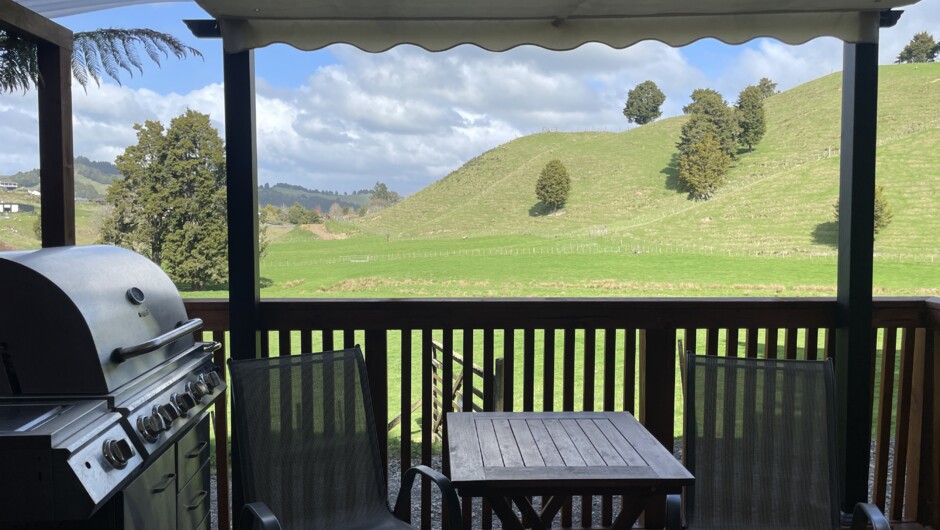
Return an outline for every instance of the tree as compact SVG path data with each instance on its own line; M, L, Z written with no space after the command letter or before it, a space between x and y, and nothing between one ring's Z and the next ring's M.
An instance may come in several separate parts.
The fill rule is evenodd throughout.
M748 86L740 93L736 106L739 132L738 141L743 145L747 147L748 151L753 151L753 147L761 140L766 131L765 114L761 89L757 86Z
M915 35L898 56L895 63L920 63L933 62L937 57L940 52L940 46L935 41L933 36L926 32L920 32Z
M287 219L289 223L296 225L305 223L307 215L307 209L300 204L296 202L288 209Z
M379 211L389 207L401 201L401 196L396 192L390 190L384 182L376 182L371 194L369 205L371 211ZM331 209L331 214L333 213Z
M180 60L190 55L202 57L200 51L186 45L171 35L148 29L125 29L109 28L74 33L71 67L73 75L80 85L87 87L88 81L93 80L100 85L102 71L120 84L121 71L133 76L135 72L143 74L143 63L140 56L139 47L158 66L162 58L168 58L171 54ZM39 82L39 74L36 44L0 29L0 92L27 91Z
M225 165L223 143L216 130L211 126L208 115L190 110L173 119L168 130L158 121L147 121L143 125L135 124L138 141L116 158L116 166L124 178L114 182L108 191L107 201L113 209L103 222L100 238L102 242L124 246L146 256L162 267L176 284L187 285L194 289L203 289L208 283L221 283L227 277L227 247Z
M774 82L768 78L765 77L760 79L757 86L760 91L762 99L765 99L776 94L777 83Z
M708 200L722 184L730 164L730 157L722 150L717 136L711 131L706 131L701 139L690 144L688 150L679 155L679 176L680 180L689 192L690 198L700 200Z
M737 146L738 125L734 110L725 101L719 93L711 89L695 89L691 96L692 102L682 108L686 114L704 116L714 127L714 133L718 139L722 149L732 160L736 156Z
M648 80L639 84L633 89L629 91L623 113L630 123L635 123L639 125L643 125L651 122L661 116L661 106L665 100L665 95L652 80Z
M893 218L893 212L884 193L884 185L877 185L875 190L874 203L874 224L873 229L875 237L889 225ZM839 203L838 198L833 205L833 214L836 221L839 222Z
M542 203L550 207L553 212L565 204L568 198L571 185L569 175L563 163L559 160L555 159L548 162L541 172L536 185L536 196Z

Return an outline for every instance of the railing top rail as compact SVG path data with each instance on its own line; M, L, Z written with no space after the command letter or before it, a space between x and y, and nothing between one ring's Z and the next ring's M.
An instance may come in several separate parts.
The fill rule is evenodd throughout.
M266 329L336 329L373 327L384 329L450 328L454 329L505 328L523 329L528 328L669 328L773 327L777 328L832 327L836 325L837 304L835 298L500 298L470 299L264 299L261 304L262 323ZM922 327L940 321L940 298L907 298L894 297L873 299L873 326ZM228 328L228 302L222 299L190 299L185 301L191 311L197 309L208 330L223 330Z

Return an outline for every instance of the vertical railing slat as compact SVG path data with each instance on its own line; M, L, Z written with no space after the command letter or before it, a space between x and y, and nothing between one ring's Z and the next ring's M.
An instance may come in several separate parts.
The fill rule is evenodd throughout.
M889 327L884 330L883 334L880 390L877 423L874 475L872 501L883 511L885 510L886 494L888 480L887 473L891 432L890 431L891 426L895 369L896 341L897 337L895 328Z
M604 330L604 342L603 397L603 411L613 411L615 406L616 396L616 341L617 329L608 328ZM613 519L613 499L609 494L602 497L601 516L601 525L607 527L611 526Z
M718 355L719 347L719 329L715 328L708 328L706 332L706 354L709 355L714 356Z
M778 329L774 327L766 328L765 337L765 358L770 359L776 359L778 356Z
M534 400L535 360L535 329L527 327L523 332L523 411L534 411Z
M728 357L738 357L739 328L731 327L726 330L726 342L725 355Z
M229 494L230 480L228 450L228 408L226 399L221 399L215 404L214 431L216 448L217 492L217 502L218 528L226 530L231 529L230 492ZM214 353L214 362L219 370L219 376L228 384L226 359L227 345L226 333L222 331L212 331L213 340L220 343L221 347Z
M583 396L582 403L582 410L591 411L595 410L595 387L596 355L596 329L590 328L584 329L584 339L582 389ZM590 495L582 495L581 509L582 527L589 528L592 526L593 514L593 497Z
M514 408L514 377L515 365L514 361L515 357L515 330L512 328L503 329L503 357L505 370L504 372L503 401L504 411L511 412Z
M422 402L421 433L421 464L431 467L432 463L432 450L433 418L432 405L434 397L433 393L432 366L432 331L426 328L421 331L422 384L421 389ZM422 475L421 502L421 530L431 530L431 487L430 480Z
M555 369L555 329L550 328L544 330L543 353L543 379L542 383L543 391L543 401L542 406L544 411L554 411Z
M563 365L562 406L562 411L570 411L574 410L575 361L575 330L569 327L564 330L563 345ZM561 513L561 523L563 527L570 527L572 524L572 503L570 499L563 505Z
M758 356L759 330L753 327L746 328L746 335L745 356L748 358L755 358Z
M793 360L797 358L798 334L798 330L795 328L787 328L785 331L784 345L785 359Z
M907 460L908 438L910 432L911 410L911 388L914 382L914 340L915 330L911 328L903 328L901 332L901 372L898 381L898 395L897 412L895 419L894 458L893 472L891 476L891 505L888 516L895 521L900 521L904 516L905 493L906 485L904 480L907 475Z
M814 326L809 326L805 332L804 351L806 360L818 360L818 328Z

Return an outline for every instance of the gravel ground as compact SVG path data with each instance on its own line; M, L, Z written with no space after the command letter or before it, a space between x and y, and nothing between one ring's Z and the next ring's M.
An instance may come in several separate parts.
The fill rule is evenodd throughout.
M389 482L389 505L393 507L397 499L397 493L400 487L401 468L399 460L390 460L388 468ZM441 528L440 513L441 499L439 490L432 484L432 528ZM412 521L416 522L420 521L420 487L417 480L416 485L412 492ZM212 489L211 508L212 530L218 530L215 475L212 475ZM474 499L472 520L475 528L478 528L482 519L482 504L480 499ZM600 526L601 497L593 497L593 525ZM576 498L572 508L574 526L579 528L581 519L581 503ZM890 477L893 468L894 444L892 439L889 449L888 477ZM682 448L682 439L676 439L674 455L681 460ZM440 456L434 456L431 467L438 470L442 468ZM870 477L874 475L874 459L875 447L872 443L872 460ZM619 513L619 498L615 497L613 501L614 505L613 513ZM500 521L494 515L493 520L493 529L501 529ZM887 489L887 498L890 503L891 489L890 480ZM535 508L539 509L539 498L533 501ZM554 521L555 526L560 525L560 515ZM869 497L872 490L872 484L870 479L869 488Z

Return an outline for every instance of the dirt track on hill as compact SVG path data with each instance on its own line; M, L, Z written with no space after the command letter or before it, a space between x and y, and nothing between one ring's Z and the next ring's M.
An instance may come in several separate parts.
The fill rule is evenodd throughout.
M325 240L346 239L346 234L333 234L322 224L305 224L300 227L305 230L309 231L321 239Z

